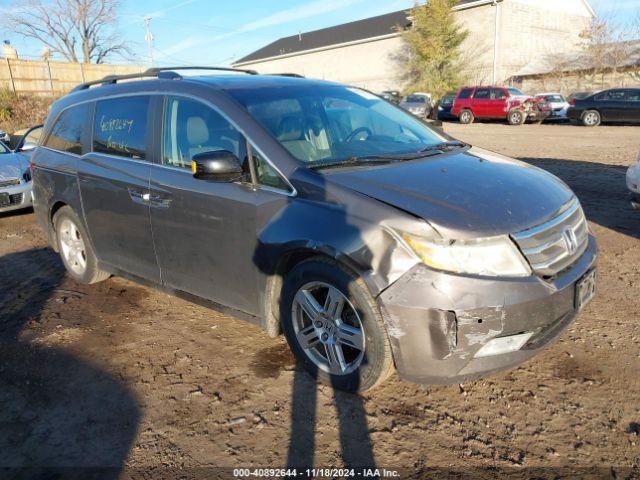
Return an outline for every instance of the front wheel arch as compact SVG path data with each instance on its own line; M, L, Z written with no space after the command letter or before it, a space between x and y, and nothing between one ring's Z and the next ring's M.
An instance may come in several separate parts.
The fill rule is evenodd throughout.
M282 334L282 329L280 315L280 303L284 277L299 264L313 258L323 259L327 261L335 262L343 268L362 278L367 286L371 294L375 297L380 292L367 282L362 268L358 266L346 256L331 248L313 248L305 247L292 249L282 254L267 279L265 292L263 328L270 337L274 338Z

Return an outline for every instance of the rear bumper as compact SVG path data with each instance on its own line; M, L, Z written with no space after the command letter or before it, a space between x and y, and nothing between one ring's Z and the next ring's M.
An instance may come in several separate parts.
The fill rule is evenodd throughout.
M572 268L553 281L545 281L537 277L521 279L495 279L464 277L431 270L422 265L416 266L379 296L378 301L383 315L391 343L397 370L402 379L418 383L441 384L456 383L469 380L512 367L530 358L554 341L573 320L578 312L575 307L575 287L577 282L594 267L597 255L595 238L590 237L588 250ZM475 357L479 350L492 339L518 334L532 331L532 336L522 348L514 352L479 358Z
M9 195L9 200L8 204L0 202L0 213L32 207L32 182L22 183L18 185L6 188L0 188L0 195L5 193Z

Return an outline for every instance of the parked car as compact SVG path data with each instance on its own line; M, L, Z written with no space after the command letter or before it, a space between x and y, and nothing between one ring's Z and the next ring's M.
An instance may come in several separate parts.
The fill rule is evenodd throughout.
M575 99L573 104L568 111L568 117L572 120L585 126L592 127L599 126L602 122L619 123L636 123L640 122L640 88L621 88L615 89L605 90L580 99Z
M521 125L528 121L541 123L551 114L551 110L547 103L526 95L517 88L507 88L499 87L484 86L480 87L465 87L460 89L454 102L452 113L459 118L460 122L464 124L470 124L476 119L506 119L510 125Z
M631 204L634 209L640 210L640 155L639 153L637 161L628 168L626 175L626 180L627 186L631 194Z
M457 116L453 115L451 111L453 107L453 104L457 94L457 92L449 92L441 97L438 103L437 110L437 119L442 121L457 120Z
M535 97L547 102L551 110L550 114L547 120L567 120L567 112L570 105L569 101L561 94L552 92L550 93L538 93Z
M5 131L0 129L0 141L4 143L6 147L8 145L9 145L11 140L11 136L6 132Z
M152 69L135 77L130 75L83 84L54 103L47 118L43 140L32 156L36 216L73 280L92 284L116 274L157 286L173 294L232 312L261 326L273 337L283 331L296 357L312 375L342 390L363 391L380 383L396 368L402 379L424 383L456 383L520 364L557 338L594 294L597 248L577 197L564 183L546 171L452 139L365 90L317 80L252 74L180 76L180 70Z
M426 118L431 114L432 106L431 102L432 98L430 94L426 93L418 92L405 96L400 103L399 106L420 118Z
M3 142L0 142L0 213L28 208L32 207L32 186L31 173L29 167L29 162L32 151L35 146L27 142L29 134L34 132L42 126L30 129L21 139L15 151L10 150Z
M385 91L382 91L380 94L381 97L386 100L396 105L400 103L401 99L400 92L395 90L389 90Z

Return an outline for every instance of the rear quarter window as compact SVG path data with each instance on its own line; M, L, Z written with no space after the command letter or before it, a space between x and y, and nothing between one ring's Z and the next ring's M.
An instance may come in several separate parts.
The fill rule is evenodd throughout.
M55 150L80 155L82 154L82 138L83 130L87 124L89 119L89 104L82 104L75 106L69 107L60 114L56 120L44 144L45 147Z
M96 103L94 122L92 147L94 152L103 153L135 159L146 159L146 143L148 116L150 96L133 96L102 100Z

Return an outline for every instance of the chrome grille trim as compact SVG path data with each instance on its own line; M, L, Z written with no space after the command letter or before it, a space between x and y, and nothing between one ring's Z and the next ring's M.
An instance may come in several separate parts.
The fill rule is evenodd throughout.
M587 222L581 207L577 199L573 199L564 211L550 221L512 235L513 239L529 262L533 271L537 274L543 276L552 276L569 267L581 257L588 245L588 229Z
M4 180L0 180L0 188L13 186L21 184L20 183L20 179L16 178L17 179Z

